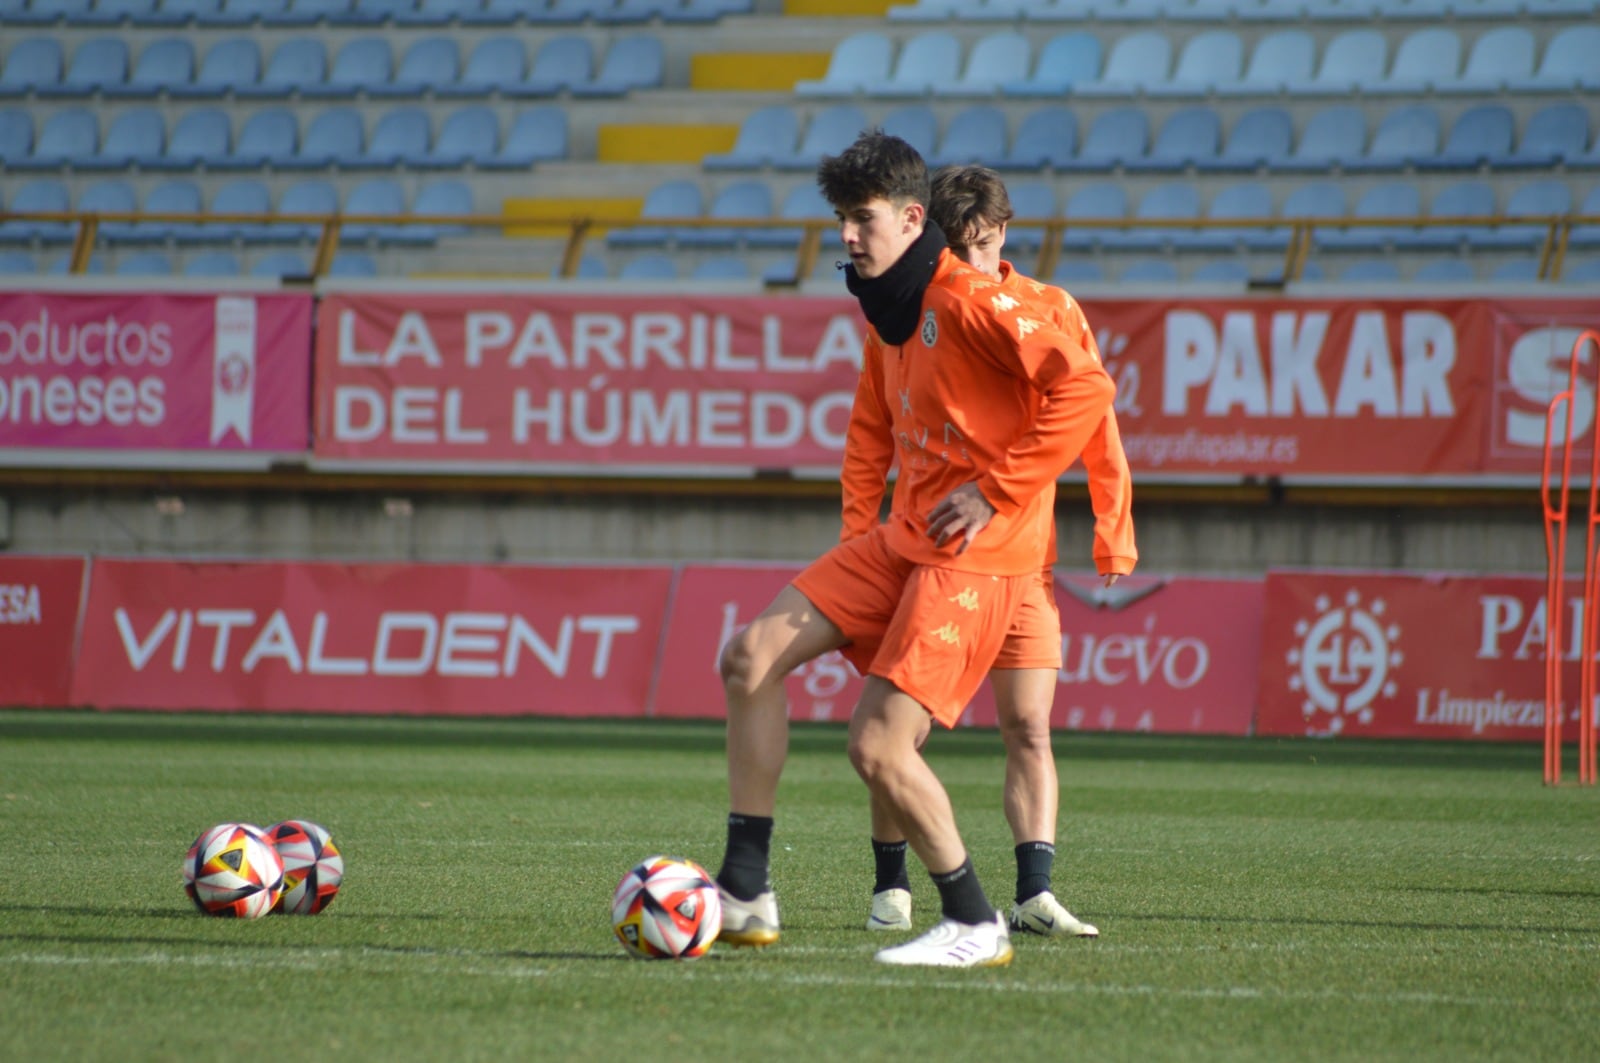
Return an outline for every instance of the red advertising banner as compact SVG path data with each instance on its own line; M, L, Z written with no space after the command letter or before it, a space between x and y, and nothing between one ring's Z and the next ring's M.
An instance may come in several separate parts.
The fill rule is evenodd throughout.
M1573 349L1578 336L1586 329L1600 330L1600 297L1585 301L1523 300L1485 304L1490 319L1489 334L1493 347L1494 385L1485 466L1492 471L1540 473L1550 400L1568 387ZM1579 350L1579 371L1572 403L1573 457L1589 458L1595 425L1596 401L1596 352L1592 343ZM1554 440L1559 443L1565 439L1565 416L1556 420ZM1587 475L1588 465L1575 462L1573 468Z
M639 297L342 293L323 297L318 312L313 453L321 464L538 468L553 471L748 473L764 468L837 470L862 351L859 314L852 300L798 298Z
M1273 572L1267 576L1258 733L1266 735L1332 735L1537 741L1543 737L1546 612L1542 577L1425 576L1332 572ZM1564 648L1564 727L1577 736L1577 642L1581 628L1581 586L1574 580L1566 591L1571 645Z
M306 452L311 308L310 295L267 293L193 294L169 292L62 293L0 290L0 460L13 464L58 464L82 460L85 452L110 463L214 466L263 464L271 455Z
M0 555L0 662L0 706L59 707L69 704L77 629L87 563L82 557L37 557Z
M673 570L667 567L555 567L466 565L97 561L85 613L81 660L94 663L74 676L72 701L102 708L192 709L424 714L642 716L659 648Z

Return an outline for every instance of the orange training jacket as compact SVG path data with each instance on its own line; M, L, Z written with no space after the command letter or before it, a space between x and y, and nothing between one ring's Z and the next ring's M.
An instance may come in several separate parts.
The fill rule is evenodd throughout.
M876 523L888 473L898 455L900 472L885 532L890 548L914 563L994 575L1025 575L1043 569L1053 542L1055 480L1079 456L1109 411L1115 387L1094 353L1051 322L1049 315L945 251L923 296L920 332L901 346L887 346L869 327L843 459L843 540L867 533ZM959 537L939 548L926 534L929 513L955 488L973 481L997 512L968 549L958 555Z

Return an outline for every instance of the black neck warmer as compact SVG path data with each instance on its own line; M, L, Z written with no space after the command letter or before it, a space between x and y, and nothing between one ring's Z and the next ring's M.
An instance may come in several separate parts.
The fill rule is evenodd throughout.
M844 273L848 290L856 297L865 316L885 343L898 346L904 343L917 331L923 294L935 271L941 251L948 246L942 231L937 225L926 224L921 234L892 266L878 277L865 280L859 278L853 265L846 265Z

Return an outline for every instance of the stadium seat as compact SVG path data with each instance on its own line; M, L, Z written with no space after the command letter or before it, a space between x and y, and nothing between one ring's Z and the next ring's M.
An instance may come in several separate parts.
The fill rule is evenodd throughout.
M665 180L649 190L642 204L639 217L644 219L700 217L705 209L701 191L697 183L688 179L679 178ZM667 225L650 225L612 230L606 237L607 245L614 247L658 246L672 243L682 230Z
M1018 180L1009 182L1008 191L1015 219L1050 219L1058 214L1056 190L1051 182L1040 180ZM1042 246L1045 230L1043 225L1031 225L1013 221L1007 228L1007 248L1015 251L1032 252Z
M268 278L304 277L309 275L309 268L305 257L302 253L293 251L277 251L266 254L256 261L250 270L250 276Z
M181 178L166 181L152 188L144 198L142 209L145 214L199 214L202 209L202 198L198 185L192 180ZM168 221L141 221L136 223L126 238L138 242L193 241L201 227L195 223Z
M1059 261L1051 277L1051 283L1060 286L1101 283L1106 280L1105 272L1099 264L1090 260L1068 258Z
M1563 282L1578 283L1591 283L1600 282L1600 256L1567 264L1560 275Z
M1589 138L1589 114L1584 104L1570 101L1549 104L1532 114L1527 121L1522 138L1515 151L1498 160L1497 167L1517 169L1546 169L1569 159L1576 160L1584 154Z
M7 50L4 66L0 71L0 96L24 96L57 84L61 81L64 63L61 45L53 38L36 37L24 39L13 44Z
M1461 40L1455 30L1438 26L1417 30L1404 38L1397 49L1389 76L1360 85L1362 93L1374 95L1418 95L1432 91L1439 85L1456 82L1460 78L1461 55Z
M208 213L220 215L266 215L272 213L270 197L265 184L256 178L240 178L228 182L219 187L212 197ZM212 225L199 226L198 238L217 242L240 241L247 243L261 243L274 238L271 225L242 221L231 221Z
M1285 93L1289 85L1311 81L1314 69L1315 47L1311 35L1297 28L1270 32L1256 44L1242 77L1235 82L1217 84L1215 90L1219 96L1276 96Z
M458 169L495 155L499 149L499 122L492 109L485 105L476 104L463 107L449 113L441 124L438 135L432 147L402 155L401 162L408 167Z
M380 25L386 22L395 21L398 16L409 14L414 8L416 0L354 0L350 21L361 25Z
M1002 158L991 164L998 169L1036 170L1048 166L1059 168L1071 162L1076 153L1077 127L1075 113L1065 106L1043 106L1023 115L1010 148Z
M778 218L786 220L834 220L833 208L823 197L813 181L808 181L793 186L784 196L777 213ZM795 248L803 237L803 228L795 227L751 230L746 234L746 242L749 247L772 248ZM837 233L833 238L837 246ZM825 237L824 246L829 245ZM789 280L793 280L792 271Z
M1170 284L1178 282L1179 276L1175 263L1162 259L1136 261L1130 264L1122 270L1118 278L1121 282L1137 284Z
M828 67L821 79L803 79L796 82L794 92L800 96L851 96L862 90L864 85L887 80L890 76L895 46L887 35L876 31L852 33L837 44L832 51Z
M1569 247L1589 248L1600 247L1600 223L1590 223L1573 225L1569 235ZM1590 217L1600 217L1600 185L1595 185L1586 193L1577 211L1579 215Z
M885 115L881 123L881 128L890 135L898 137L910 144L925 160L932 157L938 139L938 122L932 108L923 104L909 104L897 108Z
M1541 63L1533 75L1525 79L1514 79L1507 86L1510 91L1538 93L1581 91L1590 92L1600 89L1600 68L1596 65L1595 56L1600 53L1600 27L1592 24L1561 28L1549 41Z
M1476 275L1470 263L1460 258L1434 258L1424 263L1411 278L1413 282L1429 284L1449 284L1475 281Z
M912 3L897 4L888 8L887 17L892 22L929 22L972 17L982 10L983 0L916 0Z
M70 106L56 111L44 123L40 130L31 156L8 162L8 168L22 170L54 169L64 167L95 155L99 144L99 123L92 111L82 106Z
M37 270L32 254L26 251L6 250L0 252L0 275L12 276L35 274Z
M572 34L560 34L546 40L535 53L527 77L520 83L504 87L502 91L516 96L554 96L590 81L594 71L594 56L593 47L588 38Z
M169 94L181 98L220 98L241 85L253 85L259 81L261 74L261 51L256 41L242 36L222 40L211 46L202 59L198 70L192 81L168 87Z
M74 167L87 170L115 170L127 168L137 163L144 166L147 160L159 159L163 152L166 139L165 123L159 110L149 105L119 111L108 128L100 148L94 155L71 160Z
M234 26L247 26L259 23L263 25L300 25L309 23L288 17L288 0L222 0L220 19L223 24Z
M1114 237L1120 230L1104 227L1085 227L1074 223L1086 221L1098 222L1114 220L1124 221L1128 213L1126 192L1121 185L1107 182L1084 184L1071 191L1063 208L1062 215L1066 223L1062 240L1062 249L1068 251L1083 251L1105 246L1108 235Z
M929 159L933 165L976 164L998 167L1003 164L1007 151L1005 114L1000 108L988 105L977 105L958 112L951 120L937 148Z
M850 144L869 124L863 111L853 104L837 104L823 108L812 117L803 135L799 146L793 156L773 160L778 168L792 170L814 170L823 154L837 154Z
M34 124L31 113L20 107L0 108L0 165L8 166L31 155L33 146Z
M1190 276L1190 281L1195 283L1240 284L1248 283L1250 276L1248 267L1243 262L1227 259L1208 261L1196 269Z
M364 252L339 250L328 265L327 276L349 278L370 278L378 276L377 262L373 256Z
M1148 85L1145 92L1152 97L1205 98L1225 84L1235 84L1240 80L1243 61L1243 44L1238 34L1230 29L1210 29L1197 34L1184 45L1171 78Z
M1386 172L1399 171L1435 156L1439 152L1440 122L1438 112L1428 104L1410 104L1390 110L1380 121L1366 155L1345 162L1344 169L1351 172Z
M70 200L65 184L56 178L40 178L26 182L11 195L9 209L18 213L62 213L71 209ZM38 241L44 243L59 243L71 240L77 228L75 223L63 221L27 220L10 220L0 223L0 240L9 243Z
M675 280L677 276L676 262L671 256L663 252L646 252L629 258L622 266L617 275L619 280L646 281Z
M1525 26L1497 26L1482 34L1474 43L1460 76L1452 81L1437 82L1432 87L1435 92L1446 94L1467 94L1500 93L1507 91L1510 85L1533 77L1535 44L1532 32Z
M753 275L749 263L740 255L719 255L701 260L693 268L690 275L692 279L699 281L746 281L752 279Z
M1181 182L1167 182L1156 186L1144 195L1134 213L1135 220L1162 220L1196 219L1200 217L1200 197L1196 186ZM1156 250L1176 248L1186 245L1198 230L1175 227L1141 227L1107 234L1103 245L1113 250Z
M152 42L141 51L126 82L106 86L102 91L109 97L151 98L174 87L191 83L195 73L195 55L193 46L189 40L180 38L166 38Z
M612 43L598 72L590 82L570 86L574 95L586 97L603 97L622 96L635 90L661 87L664 77L665 49L661 39L655 35L638 34L619 38Z
M1539 282L1539 260L1532 258L1518 258L1501 263L1491 269L1489 280L1498 283L1510 283L1517 284Z
M1331 169L1343 168L1347 163L1360 157L1364 151L1366 139L1366 117L1360 107L1352 104L1342 104L1325 108L1314 113L1308 121L1297 145L1289 157L1277 163L1276 169L1287 172L1324 173Z
M952 80L935 81L931 87L934 94L940 96L989 97L996 93L1002 84L1012 79L1018 71L1026 71L1030 68L1031 46L1026 36L1017 32L1007 31L990 34L981 38L974 44L958 77Z
M1197 158L1194 164L1203 172L1252 173L1264 169L1276 169L1290 156L1294 127L1288 111L1278 107L1263 107L1247 111L1236 121L1219 153L1210 158Z
M1316 76L1308 80L1295 80L1287 83L1286 90L1290 96L1351 96L1366 83L1380 81L1385 74L1388 52L1387 41L1381 31L1369 29L1340 32L1326 47Z
M1148 119L1144 110L1134 107L1120 107L1101 112L1091 124L1076 155L1069 160L1056 163L1057 169L1069 172L1102 172L1116 169L1144 156L1149 137Z
M1347 211L1344 190L1337 181L1316 181L1297 186L1285 197L1279 216L1286 221L1313 219L1338 219L1344 217ZM1313 228L1314 243L1322 240L1332 229L1327 225Z
M409 158L427 156L432 138L431 125L427 110L418 105L405 105L386 111L377 121L365 151L358 157L342 164L367 169L389 169L397 166Z
M133 185L118 177L98 181L86 187L79 196L74 209L84 212L107 214L134 214L138 209ZM134 223L130 221L113 220L99 221L98 233L103 240L118 241L124 239L132 233Z
M443 27L459 21L462 25L471 25L474 17L482 11L482 0L419 0L411 12L396 15L395 21L398 25L409 26Z
M1398 265L1391 259L1364 259L1351 262L1342 267L1337 278L1342 282L1396 282L1402 279Z
M567 157L569 146L569 130L566 109L554 104L535 106L521 110L513 120L498 154L490 158L481 158L475 161L478 168L493 170L521 170L542 161L558 160Z
M520 38L502 35L489 37L476 45L468 56L458 80L453 84L439 85L435 91L442 96L477 96L505 90L522 83L526 77L527 61L526 46Z
M1394 181L1372 186L1362 193L1348 217L1356 219L1413 218L1422 215L1421 191L1414 183ZM1393 225L1374 225L1354 227L1321 235L1318 240L1326 247L1348 250L1385 250L1401 241L1414 238L1417 230L1413 226Z
M302 96L311 99L348 99L389 84L393 75L393 52L388 40L377 37L360 37L344 43L335 54L325 80L303 86L300 90Z
M229 24L222 17L223 0L160 0L158 8L161 17L168 25L185 25L192 24L206 26Z
M210 168L223 164L230 156L232 131L230 119L222 109L213 107L202 107L184 112L174 127L165 152L162 156L140 160L140 167L163 170L187 170L201 167Z
M1546 178L1521 185L1513 189L1502 212L1504 217L1543 217L1565 215L1572 209L1572 193L1566 181L1560 178ZM1489 231L1473 234L1474 246L1499 249L1535 250L1541 247L1551 234L1550 224L1542 222L1502 224Z
M343 206L343 214L351 216L375 216L387 218L397 218L408 214L405 194L398 181L391 177L374 177L349 188ZM389 243L428 243L427 232L408 225L396 225L379 222L344 223L341 228L341 239L355 243L374 241Z
M41 25L51 25L58 22L70 24L80 19L86 19L91 10L92 0L33 0L29 5L30 23Z
M335 165L358 165L365 152L366 137L360 112L350 105L339 105L317 114L309 123L301 140L299 150L295 156L275 163L279 168L300 170L324 168Z
M1093 7L1094 17L1105 22L1124 22L1148 24L1160 20L1169 4L1174 7L1180 5L1184 0L1096 0Z
M319 178L301 181L286 188L281 195L276 213L286 215L335 215L339 209L338 194L331 182ZM305 222L274 224L271 229L271 238L278 240L302 241L316 238L322 230L321 223Z
M327 70L326 47L320 39L308 37L295 37L286 40L276 48L257 81L236 83L231 87L236 96L245 97L285 98L296 92L303 92L323 83Z
M126 81L129 67L129 51L126 42L118 38L100 37L87 40L77 47L62 79L54 85L36 87L36 91L40 96L63 97L87 97L111 87L119 86Z
M418 192L409 211L414 216L436 216L443 217L471 215L474 211L473 192L470 183L459 179L442 179L424 185ZM420 223L402 227L391 238L410 243L432 243L443 237L463 234L471 231L467 225L455 225L445 222Z
M1511 156L1514 131L1514 118L1509 108L1500 103L1478 105L1463 112L1457 119L1438 154L1419 157L1413 160L1417 169L1440 171L1474 170L1494 166L1501 160Z
M702 167L712 170L758 169L773 165L776 160L795 156L799 138L800 120L793 108L785 104L775 104L760 108L750 113L742 124L730 152L707 155L702 161Z
M445 36L428 36L415 41L406 49L394 71L392 79L381 85L370 86L365 90L372 95L411 97L436 92L443 87L456 85L460 77L460 58L455 40Z
M1183 246L1211 250L1229 250L1240 249L1259 252L1280 252L1286 249L1290 230L1282 227L1241 227L1215 227L1195 231L1182 241ZM1264 183L1242 182L1228 185L1215 194L1204 216L1212 220L1266 220L1274 217L1272 193Z
M299 131L295 114L283 106L272 106L255 112L243 124L235 141L233 153L228 159L212 164L221 169L255 169L265 166L282 167L291 163L297 154Z
M1098 79L1101 69L1102 51L1099 39L1086 31L1073 31L1055 36L1045 43L1028 77L1005 80L1000 87L1006 96L1058 98L1068 93L1077 82Z
M1473 224L1418 227L1416 232L1397 239L1395 246L1401 250L1468 250L1478 245L1478 237L1489 233L1488 219L1497 213L1495 191L1487 182L1480 180L1465 180L1447 186L1434 195L1425 215L1432 218L1458 217L1483 219L1482 224Z
M885 98L919 97L930 94L935 86L949 82L960 69L962 52L959 39L952 33L944 31L931 31L916 35L903 44L889 77L863 81L862 90L867 96Z
M1208 106L1203 105L1176 110L1166 120L1146 156L1124 160L1123 166L1130 172L1180 173L1217 157L1221 136L1221 122L1216 112Z
M343 17L353 13L353 0L289 0L287 24L306 26L322 23L333 25L359 25L369 20Z
M118 255L114 272L121 276L148 276L155 277L172 275L173 271L171 259L166 253L161 251L147 250Z
M1072 86L1073 95L1089 98L1137 97L1149 87L1167 81L1172 62L1171 44L1166 36L1156 31L1139 31L1118 39L1109 52L1103 73L1099 78L1076 82Z
M741 179L730 183L717 192L706 212L708 218L737 219L772 218L774 207L771 189L765 182L758 179ZM683 245L699 247L737 247L741 242L743 234L739 228L729 227L682 229L677 234L678 242Z

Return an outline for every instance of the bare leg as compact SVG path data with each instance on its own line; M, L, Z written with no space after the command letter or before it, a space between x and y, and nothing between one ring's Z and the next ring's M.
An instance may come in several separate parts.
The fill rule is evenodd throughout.
M919 751L931 728L931 718L918 702L880 677L869 676L861 699L851 720L849 740L850 760L871 791L875 808L880 805L899 825L911 847L932 874L944 874L959 868L967 859L947 793Z
M995 669L989 674L996 696L998 722L1006 752L1004 808L1016 844L1032 841L1056 842L1059 787L1051 743L1050 716L1058 676L1054 669Z

